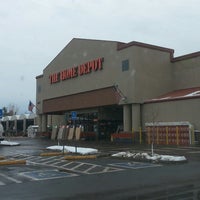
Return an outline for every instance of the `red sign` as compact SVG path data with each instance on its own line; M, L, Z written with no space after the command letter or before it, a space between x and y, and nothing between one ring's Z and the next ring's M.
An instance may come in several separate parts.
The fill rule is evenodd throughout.
M103 68L103 64L104 58L100 58L93 60L75 67L69 68L59 72L51 74L49 77L50 81L51 84L60 82L61 81L62 81L73 78L84 75L88 74L92 72L97 72L95 71L102 70Z

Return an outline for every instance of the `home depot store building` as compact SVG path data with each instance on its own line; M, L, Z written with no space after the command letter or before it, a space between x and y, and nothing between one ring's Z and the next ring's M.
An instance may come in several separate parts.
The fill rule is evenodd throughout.
M139 131L139 128L145 129L145 123L150 122L182 122L186 121L192 124L195 129L200 130L200 120L198 108L200 108L200 80L198 76L200 69L200 53L196 53L174 58L173 54L175 50L167 48L136 42L124 43L113 41L108 41L81 39L72 39L69 43L47 66L43 71L43 74L36 77L37 83L36 105L39 118L38 121L40 127L40 131L45 132L48 125L57 126L69 124L81 125L84 132L93 132L97 135L99 139L104 138L110 139L110 134L116 132L117 128L123 127L123 132Z

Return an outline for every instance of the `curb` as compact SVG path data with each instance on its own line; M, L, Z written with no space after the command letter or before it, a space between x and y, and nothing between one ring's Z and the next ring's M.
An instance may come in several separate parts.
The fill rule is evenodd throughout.
M101 154L97 154L97 158L109 157L113 154L109 153L99 153Z
M46 153L41 153L40 156L58 156L67 154L68 153L58 152L48 152Z
M87 159L95 159L98 157L95 155L67 155L69 156L64 156L64 159L67 160L72 160Z
M116 159L126 160L130 161L139 162L149 163L156 164L183 164L188 162L188 161L187 159L182 161L167 161L157 160L153 160L142 158L125 157L117 157L111 156L111 158Z
M4 161L0 161L0 166L5 165L13 165L22 164L26 164L26 160L2 160Z

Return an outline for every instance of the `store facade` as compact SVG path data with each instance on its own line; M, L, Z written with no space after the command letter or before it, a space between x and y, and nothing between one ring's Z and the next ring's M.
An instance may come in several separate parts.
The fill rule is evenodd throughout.
M6 133L17 136L18 135L26 135L27 131L27 129L30 125L34 125L36 123L37 115L33 113L29 114L25 114L9 116L6 116L1 119L0 120L4 128L5 135Z
M180 65L187 66L193 65L194 61L198 63L199 55L178 59L173 57L174 50L137 42L124 43L113 41L108 41L81 39L72 39L69 43L47 66L43 71L42 75L36 77L37 84L36 101L38 120L40 131L45 132L48 125L56 126L71 125L77 126L82 125L84 132L94 132L99 139L110 139L110 135L120 129L125 132L138 131L140 127L144 128L147 121L151 121L151 117L148 115L151 105L155 105L156 102L147 102L152 99L176 89L189 88L199 86L200 82L198 79L192 79L192 73L189 74L191 80L186 83L181 78L188 78L188 72L191 68L186 68L179 72ZM170 121L170 116L165 120Z

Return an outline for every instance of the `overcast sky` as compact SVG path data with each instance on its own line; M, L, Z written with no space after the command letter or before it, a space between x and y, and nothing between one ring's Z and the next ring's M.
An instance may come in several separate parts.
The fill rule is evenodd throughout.
M0 108L12 104L16 105L19 109L21 114L27 112L27 107L30 99L34 104L36 100L36 76L42 74L43 70L56 55L74 38L81 38L107 40L126 42L137 41L160 46L175 49L175 56L178 56L200 51L200 11L199 13L200 4L199 0L120 0L5 0L0 0L0 66Z

